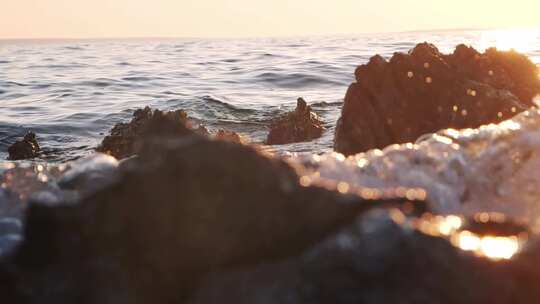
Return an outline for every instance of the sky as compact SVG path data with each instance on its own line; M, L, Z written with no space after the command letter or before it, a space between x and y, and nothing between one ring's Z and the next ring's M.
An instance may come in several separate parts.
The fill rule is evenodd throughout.
M430 0L229 0L0 0L0 38L97 38L140 37L254 37L341 34L463 28L540 27L540 0L450 0L444 1Z

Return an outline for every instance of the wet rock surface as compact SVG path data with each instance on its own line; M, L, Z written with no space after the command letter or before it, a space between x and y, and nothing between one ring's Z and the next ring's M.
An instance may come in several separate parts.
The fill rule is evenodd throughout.
M30 159L34 158L38 156L40 151L40 147L38 142L36 138L36 134L32 132L28 132L21 141L17 141L8 148L8 154L9 152L8 160L21 160Z
M143 109L139 109L134 112L132 120L128 123L120 123L114 126L109 135L105 137L101 144L96 150L113 156L118 159L125 158L137 154L142 147L142 142L145 137L160 136L177 136L181 137L192 133L186 125L188 122L187 113L182 110L168 112L164 112L147 107Z
M227 269L273 261L298 254L353 220L359 213L380 205L406 203L405 199L385 201L365 201L354 195L346 195L320 187L305 187L300 185L297 173L282 160L264 157L250 147L223 141L213 141L192 133L182 138L170 137L144 143L138 157L128 159L120 166L117 180L83 199L78 204L64 203L34 202L28 210L24 241L15 254L6 259L7 270L1 274L15 290L15 303L178 303L189 296L205 274L218 269Z
M233 131L221 129L220 129L212 135L214 139L228 141L236 143L247 143L248 141L246 138L241 136L237 133Z
M382 148L395 143L413 142L421 135L434 132L444 128L474 128L484 124L499 122L509 118L533 105L532 99L540 92L540 82L536 66L525 56L512 51L505 52L489 49L484 53L480 53L472 48L461 45L457 47L453 54L445 55L440 53L434 45L423 43L418 45L407 54L397 53L388 61L378 55L371 58L369 63L358 67L355 73L356 82L351 85L346 95L341 117L337 124L335 138L335 150L348 155L376 148Z
M296 109L292 112L286 114L274 120L270 127L270 131L267 137L266 144L271 145L286 144L290 143L308 141L321 137L324 130L323 122L320 119L312 110L303 98L298 98Z
M150 303L536 303L540 295L538 261L539 243L534 231L520 222L506 219L497 214L483 214L460 227L470 234L507 237L516 242L524 235L530 238L512 259L495 261L458 248L451 236L431 235L432 224L420 229L429 216L407 218L400 211L372 210L376 207L402 206L404 211L416 207L417 216L428 206L423 202L412 203L402 197L426 196L425 190L411 190L402 186L425 186L432 198L444 181L435 185L425 182L448 178L451 182L441 192L471 205L476 193L492 193L503 200L508 208L516 208L518 200L501 182L511 176L513 183L534 184L536 133L528 132L522 136L515 130L531 128L527 121L539 115L531 112L524 119L506 122L505 127L482 128L484 134L464 133L475 145L468 145L451 130L433 136L433 142L369 153L371 157L346 158L334 152L330 160L324 155L310 155L312 167L294 169L283 160L263 156L253 148L236 144L241 138L224 130L213 134L204 127L192 128L184 111L163 112L146 108L135 112L132 122L116 126L99 149L121 158L137 154L120 162L109 156L98 154L55 172L41 165L18 167L11 163L1 168L0 203L10 208L2 209L0 224L0 292L2 302L11 303L97 304ZM449 101L454 91L464 90L468 96L496 105L487 114L473 113L475 118L490 120L492 115L505 117L529 105L525 100L534 94L534 78L520 76L514 65L527 71L528 61L512 53L479 54L460 46L454 54L437 58L431 45L421 45L404 59L397 55L388 64L375 57L370 64L393 65L392 61L411 63L407 79L413 79L420 74L426 84L436 85L436 77L423 75L413 68L429 70L452 84L449 91L443 87L417 95L417 87L392 91L384 88L390 78L383 77L371 85L400 100L410 101L425 94ZM465 179L470 187L478 182L466 174L466 168L490 174L480 188L455 186ZM376 178L384 179L386 187L398 185L396 199L389 199L385 188L358 188L364 182L366 187L381 185ZM493 239L476 239L477 250L502 246ZM536 205L536 186L524 195ZM299 100L297 113L309 113L307 105ZM486 135L502 136L505 140L481 141ZM451 122L467 125L469 121L456 115ZM385 138L387 129L382 133L373 132L372 140ZM478 67L469 62L460 69L457 64L472 58ZM489 207L498 199L492 196L483 202ZM516 107L504 112L495 112L515 103ZM512 57L512 65L505 68L506 56ZM474 156L457 155L462 148ZM456 80L454 73L466 76L466 80ZM447 165L436 162L443 158L449 159ZM459 115L468 116L468 109Z
M165 112L147 107L143 109L139 109L134 112L132 120L128 123L120 123L115 125L108 136L107 135L96 150L114 157L120 159L135 155L141 150L144 140L149 138L172 137L180 138L194 133L211 138L241 143L247 141L235 132L227 130L218 130L215 134L211 132L203 125L194 125L190 120L186 112L182 110Z
M531 245L528 251L517 256L511 261L492 261L474 256L454 247L443 239L427 235L397 224L384 212L376 211L362 217L344 229L301 254L275 263L268 263L227 271L216 272L208 276L188 303L216 303L225 298L230 303L515 303L535 303L540 293L535 286L540 277L535 265L538 258L533 258L540 248L537 243Z

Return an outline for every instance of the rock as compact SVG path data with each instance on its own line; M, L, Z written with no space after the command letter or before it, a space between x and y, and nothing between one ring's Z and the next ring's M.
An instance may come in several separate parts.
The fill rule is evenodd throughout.
M121 159L135 155L139 152L145 139L155 137L174 137L181 138L185 136L196 134L201 136L240 143L244 143L247 141L235 132L221 129L214 134L209 131L205 126L192 124L185 111L180 110L165 112L146 107L143 109L139 109L134 112L132 120L128 123L120 123L115 125L108 136L101 143L96 150L103 153L113 156L118 159Z
M64 172L57 182L58 187L63 190L74 191L79 195L85 195L94 193L114 181L117 176L117 170L119 163L114 157L100 153L96 153L87 157L80 159L69 164L69 168Z
M391 144L413 142L423 134L435 132L444 128L474 128L484 124L500 122L532 106L532 98L540 92L540 83L536 66L525 56L512 51L504 53L491 48L482 54L473 49L462 45L457 47L454 53L449 55L442 55L434 45L423 43L418 45L408 54L397 53L388 61L378 55L371 58L368 64L359 66L355 73L357 82L351 85L346 95L341 117L337 124L334 144L336 151L349 155L377 148L383 148Z
M221 129L219 129L214 135L213 133L213 138L217 140L221 140L244 144L248 142L248 140L242 136L237 133L233 131Z
M454 247L445 239L427 235L396 223L385 213L376 211L358 218L357 221L297 256L269 263L263 263L240 268L214 272L205 277L200 286L187 303L194 304L216 303L226 299L228 303L247 304L277 303L312 304L334 303L338 304L363 303L535 303L540 295L536 282L540 279L537 254L540 249L538 242L532 242L526 251L507 261L496 261L478 257Z
M30 159L34 158L38 156L40 151L40 147L38 143L36 138L36 134L32 132L28 132L21 141L17 141L8 148L8 154L9 152L8 160L19 160Z
M308 141L321 137L324 130L323 123L317 115L312 111L311 107L307 105L306 101L302 98L298 98L295 111L286 114L273 121L270 127L270 131L267 137L266 144L271 145L286 144L290 143Z
M120 123L115 125L108 136L106 136L96 151L111 155L118 159L125 158L137 154L142 147L142 142L145 137L174 136L182 137L194 133L186 127L188 120L186 112L182 110L163 112L159 110L153 110L147 106L143 109L139 109L134 112L132 120L128 123Z
M35 203L30 206L27 216L24 241L7 263L13 270L9 275L9 281L28 303L178 303L190 294L204 275L210 271L247 266L296 255L354 219L356 215L374 207L407 203L405 199L382 201L366 201L355 195L347 195L320 187L300 185L297 173L284 161L263 156L252 148L224 141L214 141L195 135L180 138L173 136L146 140L141 146L138 157L128 159L119 169L117 180L85 198L78 204L51 205Z

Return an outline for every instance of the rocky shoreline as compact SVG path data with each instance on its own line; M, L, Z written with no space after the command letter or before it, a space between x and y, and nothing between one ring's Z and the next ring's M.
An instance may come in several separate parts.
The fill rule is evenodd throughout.
M349 88L335 135L335 150L351 157L335 153L287 159L267 153L238 134L225 130L208 131L204 126L192 123L184 110L165 112L148 108L136 110L130 122L117 124L99 146L95 155L70 164L50 167L39 164L7 163L1 169L0 203L10 207L3 216L13 221L0 222L0 290L5 303L391 303L535 303L540 296L535 286L539 279L537 226L525 214L513 213L505 203L516 191L530 191L523 201L516 201L527 213L536 214L535 201L540 195L534 189L522 188L535 182L527 169L539 160L535 142L525 130L540 133L540 115L532 101L540 91L537 68L523 55L491 49L482 54L467 46L458 46L452 55L443 55L432 45L426 43L417 45L409 54L396 54L388 61L377 55L356 71L356 82ZM276 118L269 126L268 145L311 140L322 135L324 124L302 98L295 111ZM10 159L34 158L39 151L39 135L30 133L10 148ZM483 179L468 173L467 168L475 166L489 175ZM448 128L476 130L458 132Z

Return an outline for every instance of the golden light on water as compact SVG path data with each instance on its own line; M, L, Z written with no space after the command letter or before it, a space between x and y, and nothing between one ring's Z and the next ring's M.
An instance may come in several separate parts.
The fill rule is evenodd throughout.
M468 231L462 231L453 236L451 240L452 244L461 249L466 251L470 251L480 256L484 256L496 260L512 258L520 249L520 239L516 236L480 236Z
M468 231L464 231L457 234L454 239L453 237L452 243L461 249L467 251L476 251L480 249L480 245L481 241L479 237L472 233Z
M518 252L519 248L519 244L517 236L507 237L494 237L488 236L482 238L481 241L480 249L484 255L490 258L499 259L509 259Z
M423 233L434 236L447 238L453 246L465 251L471 252L478 256L488 258L494 260L498 260L511 259L520 249L522 245L526 240L526 235L507 236L479 235L467 230L462 230L465 221L461 217L453 215L447 216L440 216L426 215L414 223L414 226ZM393 219L397 218L394 214Z
M507 51L512 49L521 52L527 52L531 51L534 45L534 42L540 38L539 32L531 29L504 29L506 30L483 31L480 37L480 48L485 49L491 47L495 47L499 50Z

